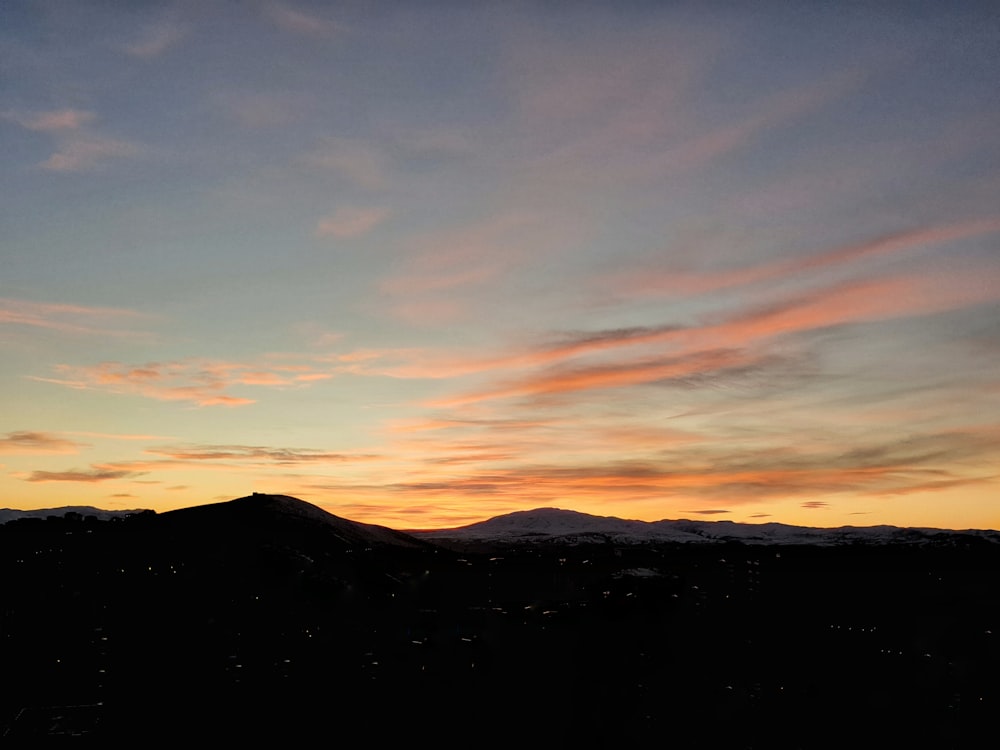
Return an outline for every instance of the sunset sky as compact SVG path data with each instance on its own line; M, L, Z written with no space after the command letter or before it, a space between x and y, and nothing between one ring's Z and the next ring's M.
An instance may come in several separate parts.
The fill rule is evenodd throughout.
M1000 17L990 3L767 4L701 3L58 2L6 0L0 14L0 507L32 509L68 505L166 510L264 492L294 495L350 519L404 528L455 526L516 510L552 506L635 519L690 518L828 526L887 524L1000 529Z

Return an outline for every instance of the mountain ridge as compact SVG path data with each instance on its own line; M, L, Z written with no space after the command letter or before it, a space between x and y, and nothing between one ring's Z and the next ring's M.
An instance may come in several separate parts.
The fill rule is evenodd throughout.
M548 506L502 514L476 523L445 529L401 529L355 521L338 516L310 502L282 494L255 493L232 500L196 505L158 513L144 509L106 510L84 505L32 510L0 509L0 524L24 518L42 518L74 514L84 517L93 516L101 520L149 514L170 525L194 518L214 524L252 525L254 517L265 526L276 518L295 525L311 520L345 542L415 546L442 541L477 541L507 543L683 543L804 544L808 545L973 543L982 542L1000 545L1000 531L985 529L949 529L885 525L825 527L800 526L773 522L754 524L729 520L707 521L682 518L647 521L595 515L569 509Z
M778 523L748 524L729 520L707 521L685 519L649 521L623 519L612 516L598 516L561 508L545 507L526 511L517 511L453 529L413 530L407 532L417 537L443 541L540 542L562 541L572 543L607 541L622 543L715 543L738 542L746 544L808 544L826 546L844 544L917 544L961 541L1000 544L1000 531L974 529L959 530L883 525L870 526L810 527Z
M83 517L92 516L101 520L107 520L114 518L152 512L145 509L112 510L99 508L92 506L61 506L54 508L25 510L9 508L0 508L0 525L14 520L35 518L43 520L49 516L64 517L68 514L75 513Z

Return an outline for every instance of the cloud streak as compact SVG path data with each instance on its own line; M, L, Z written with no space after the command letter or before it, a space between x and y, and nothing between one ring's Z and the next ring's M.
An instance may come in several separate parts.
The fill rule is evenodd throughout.
M0 326L7 325L25 326L48 329L68 334L79 335L121 336L134 335L130 330L110 326L111 323L147 320L151 317L137 311L120 308L79 305L64 303L49 303L11 298L0 298Z
M302 36L320 39L329 39L335 37L343 30L341 26L333 21L315 13L308 13L286 4L273 2L265 5L265 13L267 17L283 30Z
M331 452L315 449L291 448L280 448L264 446L224 445L194 445L190 446L165 446L149 448L144 452L155 455L161 455L181 461L232 461L241 463L268 464L283 466L316 463L322 464L366 461L377 460L379 456L372 454L351 454Z
M106 481L139 477L144 472L138 472L114 469L98 465L86 470L75 469L64 471L33 471L25 481L33 483L61 482L84 483L98 483Z
M50 133L69 130L76 130L96 120L96 115L90 111L67 108L63 109L30 113L23 113L9 112L4 114L4 118L17 123L27 130Z
M938 276L912 276L848 282L753 307L693 326L683 327L671 325L628 328L582 333L536 349L497 357L469 358L465 362L442 360L439 366L444 373L457 374L546 365L550 367L519 378L502 381L496 387L440 400L436 406L451 406L483 400L625 386L718 373L729 369L749 367L767 361L767 353L759 347L778 337L808 333L832 327L923 315L966 307L1000 299L1000 276L972 272ZM559 363L583 357L609 354L638 347L667 347L668 355L629 357L623 362L571 366ZM422 367L398 367L396 374L431 375L436 366L430 361Z
M119 394L137 395L157 400L183 402L199 406L243 406L255 403L255 399L231 394L229 389L239 386L287 388L300 387L333 376L332 372L318 371L312 366L275 363L244 363L193 359L168 362L151 362L139 365L130 365L119 362L104 362L94 366L58 365L56 370L59 377L52 378L34 377L32 379L80 390L93 390Z
M610 284L620 293L650 295L677 294L692 295L757 284L801 277L808 273L833 269L871 258L904 254L932 245L947 244L961 240L1000 232L1000 217L986 217L978 219L947 224L931 225L887 234L860 242L837 247L818 253L796 256L789 259L737 269L695 273L674 269L664 272L648 268L615 276Z
M143 60L151 60L162 55L181 41L187 30L180 24L172 20L166 20L155 24L147 28L136 40L125 47L125 51L129 56Z
M33 431L15 431L6 433L5 437L0 438L0 454L15 455L49 455L76 454L85 445L50 433Z
M389 215L389 209L382 207L372 207L364 208L358 207L342 206L327 216L320 219L316 226L315 235L320 238L352 238L364 235L386 220Z

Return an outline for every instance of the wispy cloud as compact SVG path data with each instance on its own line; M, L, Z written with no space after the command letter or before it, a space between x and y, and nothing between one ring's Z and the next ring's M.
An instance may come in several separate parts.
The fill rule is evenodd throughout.
M600 280L602 286L609 284L621 293L631 296L642 294L694 295L730 288L801 277L820 271L842 267L870 258L907 253L930 245L945 244L963 239L1000 232L1000 218L986 217L978 219L947 224L930 225L886 234L856 243L841 246L820 252L797 255L789 259L735 269L724 269L702 272L692 272L677 267L663 270L646 267Z
M32 379L81 390L93 390L136 395L163 401L187 402L199 406L241 406L254 403L255 399L232 395L228 390L236 386L277 387L296 387L332 376L330 372L320 371L308 365L294 365L278 363L244 363L193 359L169 362L151 362L139 365L130 365L118 362L104 362L94 366L59 365L56 370L59 377L52 378L36 377Z
M167 19L156 23L150 26L137 38L125 47L126 53L134 58L145 59L152 59L160 56L173 47L185 36L186 28L173 19Z
M615 190L696 172L752 145L760 136L821 110L862 87L869 74L863 65L846 66L775 93L758 94L727 118L698 115L697 96L712 84L712 69L721 50L731 43L732 29L679 24L666 36L627 35L606 34L596 45L569 44L559 35L532 36L532 48L518 48L511 85L521 114L519 124L527 134L527 149L534 157L519 163L527 190L550 190L554 183L574 191Z
M389 215L389 209L382 207L369 207L365 208L357 207L343 206L337 208L333 213L319 220L315 232L316 236L322 238L326 237L347 238L357 237L366 234L384 221Z
M76 172L89 170L108 160L136 157L142 152L139 145L131 141L102 134L89 127L97 118L93 112L68 108L64 109L30 113L6 113L5 117L32 131L44 132L51 136L55 144L55 151L46 159L38 164L41 169L54 172Z
M50 433L33 431L16 431L6 433L6 437L0 437L0 454L17 455L47 455L70 454L76 454L85 445Z
M11 298L0 298L0 325L16 325L49 329L69 334L80 335L122 336L135 335L134 331L114 326L115 323L146 320L150 317L137 311L121 308L79 305L64 303L50 303Z
M547 464L523 460L501 466L484 452L482 466L469 462L439 462L420 471L400 475L396 481L382 486L382 491L438 499L484 497L515 507L531 504L559 504L572 497L574 507L591 507L638 500L723 502L743 505L778 500L799 499L803 508L822 509L833 503L814 499L818 495L898 495L943 490L995 481L988 458L995 453L996 444L979 436L955 432L928 436L921 444L876 443L861 451L844 451L833 445L811 452L788 447L744 451L737 455L719 451L715 441L679 447L647 459L630 461L593 459ZM979 465L978 473L966 477L953 472L955 455L963 456L967 467Z
M302 164L317 169L330 170L340 173L358 187L374 191L384 189L390 183L390 160L384 151L361 139L335 137L326 139L318 148L301 156L299 160Z
M541 257L551 259L580 236L584 222L565 225L552 222L551 217L531 211L507 210L458 227L450 227L414 238L407 249L405 258L392 273L379 282L379 291L387 300L389 311L408 322L437 322L450 314L459 315L470 305L481 300L483 292L493 294L516 271L522 271Z
M485 400L514 397L555 395L595 389L611 388L715 374L754 364L757 357L734 350L718 349L681 356L661 358L644 358L625 363L574 367L549 370L501 383L494 388L445 399L434 404L438 406L453 406Z
M90 111L67 108L66 109L27 113L6 112L2 117L15 122L28 130L44 132L52 132L78 129L96 119L96 115Z
M762 347L772 339L839 326L936 313L1000 299L1000 279L989 273L956 272L950 275L893 277L843 283L732 311L691 326L668 325L614 329L566 335L550 344L494 356L434 357L424 353L406 364L384 367L382 372L404 377L443 377L516 368L541 368L521 377L504 379L493 387L439 400L436 405L455 405L487 399L546 394L642 384L659 380L687 378L767 363L769 355ZM618 357L618 361L570 365L566 362L596 355ZM627 349L636 353L621 355Z
M82 135L64 139L55 152L38 165L44 170L56 172L76 172L88 170L109 159L130 158L139 154L141 149L135 144L125 140L98 135Z
M338 463L375 460L380 457L372 454L351 454L332 452L316 449L236 445L179 445L147 448L145 452L184 461L230 461L242 463L267 464L283 466L313 463Z
M95 483L111 480L139 477L143 473L124 470L119 470L99 465L94 465L89 469L83 470L75 469L64 471L35 471L30 474L25 481L36 483L58 482Z
M343 31L343 27L332 20L314 12L306 12L286 4L272 2L264 6L266 16L282 29L304 36L325 39L332 38Z

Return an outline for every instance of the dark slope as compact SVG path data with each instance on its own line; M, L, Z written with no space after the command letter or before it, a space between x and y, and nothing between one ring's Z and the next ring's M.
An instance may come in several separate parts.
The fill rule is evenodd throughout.
M433 545L404 533L380 526L355 522L342 518L304 501L290 496L255 493L249 496L221 503L202 505L167 512L156 516L155 524L165 531L199 537L209 537L217 542L242 541L262 541L272 544L287 542L322 544L328 550L347 551L390 547L425 550L432 549Z
M293 497L254 495L237 500L108 522L57 519L0 526L0 633L5 641L0 657L0 734L22 707L100 705L100 742L143 743L151 738L235 740L268 736L272 739L302 737L319 729L317 724L333 704L360 717L366 714L370 690L362 670L376 644L403 639L381 623L405 629L421 582L453 556L393 530L347 521Z

